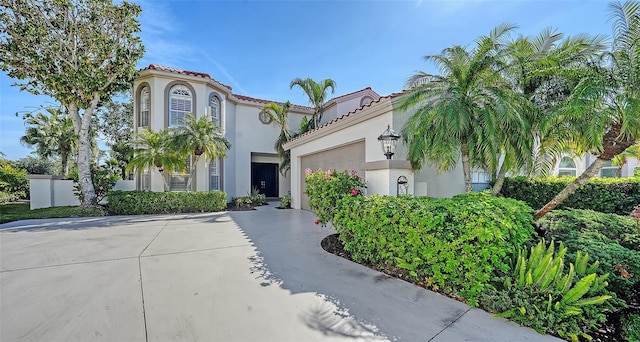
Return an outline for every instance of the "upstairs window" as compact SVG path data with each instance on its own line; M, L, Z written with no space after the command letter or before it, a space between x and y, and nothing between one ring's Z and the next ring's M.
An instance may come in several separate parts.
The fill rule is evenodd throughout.
M577 176L577 170L575 162L571 158L567 157L563 157L560 162L559 165L559 169L558 176Z
M187 114L192 113L192 95L190 90L186 86L182 85L176 85L171 88L169 95L169 127L174 126L178 126L183 125L183 120L186 118Z
M209 112L211 120L215 124L216 128L221 126L220 121L220 113L221 111L220 100L215 94L211 94L209 98Z
M370 104L372 101L373 103L373 98L369 96L365 96L361 99L360 104L361 108L362 106Z
M149 87L145 86L140 90L139 105L139 114L138 127L149 127L150 107L150 94Z

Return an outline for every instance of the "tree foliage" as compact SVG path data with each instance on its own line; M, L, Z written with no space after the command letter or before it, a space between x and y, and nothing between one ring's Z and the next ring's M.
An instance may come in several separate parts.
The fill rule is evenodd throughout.
M81 1L77 0L1 0L0 6L0 68L11 77L23 81L17 84L21 89L36 94L44 94L57 100L66 108L72 120L79 144L77 162L81 187L84 195L83 205L92 205L97 202L92 184L90 169L90 132L93 116L99 103L116 93L130 88L130 83L134 76L137 60L142 57L144 50L138 34L140 27L137 17L142 10L138 5L124 1L115 4L110 0Z
M312 118L304 128L304 129L309 130L319 127L324 109L324 105L327 100L328 90L331 89L331 93L334 93L336 85L335 81L331 79L324 79L318 82L317 82L310 78L303 79L297 78L291 81L290 86L291 89L296 86L303 90L309 99L309 103L314 107L314 113Z
M280 129L280 133L274 144L274 146L280 158L279 172L285 177L291 166L290 156L290 150L284 150L283 145L291 139L293 135L287 124L288 123L289 111L291 104L289 101L280 105L276 103L272 102L265 104L262 110L269 115L274 125L275 125Z

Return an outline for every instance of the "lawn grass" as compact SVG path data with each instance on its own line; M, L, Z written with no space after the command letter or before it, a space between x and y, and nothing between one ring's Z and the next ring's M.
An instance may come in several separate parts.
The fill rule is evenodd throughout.
M54 218L79 217L103 216L106 214L103 210L96 208L85 208L77 206L70 206L45 208L30 210L30 206L28 202L24 203L18 203L4 204L0 205L0 224L13 221L29 219Z

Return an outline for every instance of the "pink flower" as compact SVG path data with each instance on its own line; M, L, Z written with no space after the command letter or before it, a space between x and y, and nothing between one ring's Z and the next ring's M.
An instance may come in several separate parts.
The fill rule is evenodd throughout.
M99 190L104 190L103 186L99 186Z
M352 196L357 196L358 194L358 190L354 189L351 189L350 192Z
M305 171L305 173L307 176L313 173L313 172L310 168L306 168Z
M357 174L357 172L354 168L352 171L351 169L351 175L353 175Z
M303 191L302 194L305 195L306 195L306 191Z
M317 219L313 222L317 225L319 224L319 219Z

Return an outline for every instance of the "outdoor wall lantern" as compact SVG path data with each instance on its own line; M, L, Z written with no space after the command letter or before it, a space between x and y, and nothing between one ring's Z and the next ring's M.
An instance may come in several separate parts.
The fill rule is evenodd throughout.
M397 142L399 140L400 136L395 133L388 124L388 128L378 137L378 141L380 141L382 146L383 152L387 159L390 160L394 154Z

